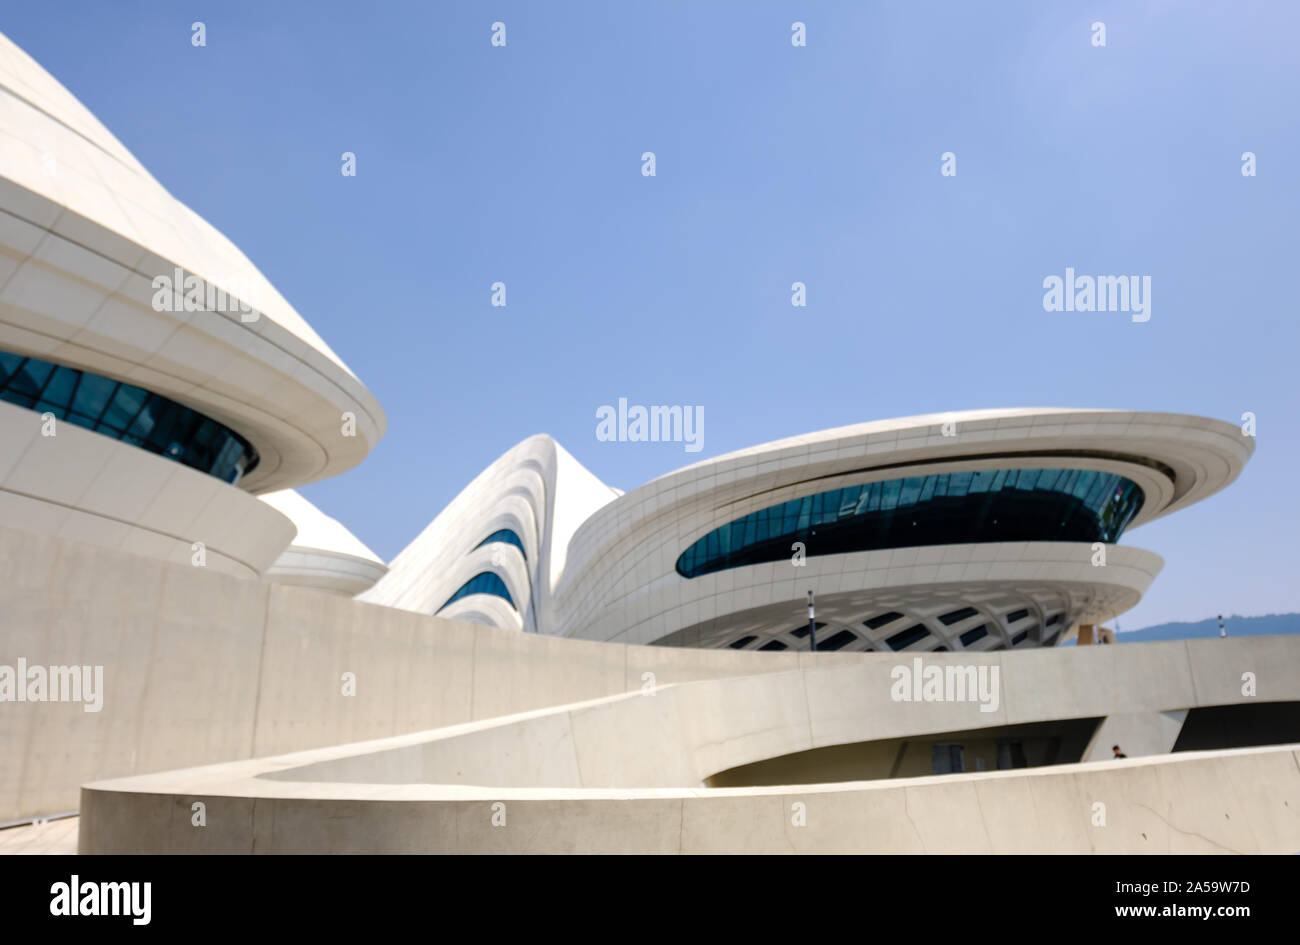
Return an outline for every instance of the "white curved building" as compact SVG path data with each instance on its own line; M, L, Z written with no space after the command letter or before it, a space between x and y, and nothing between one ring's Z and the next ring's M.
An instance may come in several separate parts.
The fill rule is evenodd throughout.
M11 41L0 35L0 523L182 563L202 560L209 568L258 577L278 559L295 535L292 521L253 494L297 486L342 472L360 462L384 433L385 417L374 397L232 242L168 193L83 105Z
M932 415L855 425L779 441L697 463L621 496L600 483L548 437L533 437L508 452L466 489L392 564L390 573L361 599L504 627L594 640L773 651L810 648L806 592L815 591L818 650L990 650L1055 645L1079 625L1103 622L1134 606L1164 564L1158 554L1116 543L1123 532L1212 495L1237 478L1253 450L1253 440L1231 424L1199 417L1109 410L1015 409Z
M373 603L528 632L547 632L556 592L566 568L566 554L575 531L598 509L621 494L602 483L550 437L545 434L531 437L516 445L475 478L431 524L390 563L389 574L359 598Z
M381 559L337 520L327 515L294 489L261 495L260 499L290 519L297 531L293 542L265 572L265 579L276 583L306 587L352 597L373 586L388 571Z

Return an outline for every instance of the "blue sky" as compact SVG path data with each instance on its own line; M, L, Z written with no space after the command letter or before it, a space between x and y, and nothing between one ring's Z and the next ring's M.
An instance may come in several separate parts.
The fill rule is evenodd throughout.
M7 5L1 28L87 105L164 185L238 244L381 400L390 420L387 437L358 469L302 491L388 560L484 467L524 436L547 431L604 481L627 490L691 461L810 430L909 414L999 406L1091 406L1258 418L1259 446L1243 477L1225 493L1123 538L1165 556L1166 568L1140 606L1120 619L1126 629L1169 620L1300 610L1294 528L1300 521L1296 258L1300 5L1285 3L548 3L51 2ZM1123 313L1044 312L1042 279L1071 265L1079 272L1152 276L1152 320L1136 325ZM633 403L703 405L704 451L687 455L680 444L597 442L595 409L625 396ZM790 284L807 283L808 307L791 308ZM807 23L807 48L790 46L790 23ZM492 21L506 22L507 47L490 46ZM957 177L939 175L942 152L957 154ZM507 283L507 307L490 306L490 285ZM340 175L341 152L357 154L357 177ZM1245 150L1257 153L1258 177L1240 175ZM189 44L194 20L206 23L208 46ZM642 177L640 155L656 153L657 177ZM1106 23L1107 47L1091 45L1092 22Z

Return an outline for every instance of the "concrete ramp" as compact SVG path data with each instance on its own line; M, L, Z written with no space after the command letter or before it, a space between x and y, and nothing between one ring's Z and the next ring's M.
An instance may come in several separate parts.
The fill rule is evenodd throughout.
M939 776L761 787L708 788L702 785L717 771L814 747L855 742L898 729L870 710L885 666L879 662L685 683L381 740L86 785L81 794L80 850L84 853L684 853L861 852L888 853L1288 853L1300 851L1300 745L1200 752ZM943 730L979 707L946 705L909 713L913 730ZM1014 722L1016 710L1004 708L999 721Z

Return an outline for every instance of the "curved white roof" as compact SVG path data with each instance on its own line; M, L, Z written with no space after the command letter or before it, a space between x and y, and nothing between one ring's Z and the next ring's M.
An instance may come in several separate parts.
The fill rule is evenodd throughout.
M298 531L290 547L316 549L360 558L382 565L382 560L338 520L326 514L294 489L263 494L258 498L275 508L292 521Z
M596 478L549 435L539 434L518 443L484 470L391 562L389 573L360 598L370 602L536 632L550 608L553 591L562 575L571 536L596 510L619 494ZM451 596L477 573L494 572L506 585L514 606L487 595L471 594L443 609ZM484 538L504 528L516 532L524 551L497 541L484 545Z
M80 102L8 38L0 35L0 347L85 369L137 385L198 409L250 439L262 461L239 485L253 492L296 485L339 473L360 461L384 433L386 419L376 400L331 349L232 242L166 191ZM160 312L154 309L154 278L173 277L176 268L244 301L254 312ZM341 434L344 413L355 416L356 435Z
M368 589L388 571L380 558L337 520L327 515L293 489L259 496L265 505L274 508L290 520L297 529L297 536L265 573L266 579L274 583L299 585L351 597Z
M473 575L490 570L500 575L520 613L487 594L468 595L444 611L499 626L593 639L695 645L760 645L778 631L798 628L805 590L818 589L819 614L848 626L890 611L897 622L928 627L924 647L941 644L975 648L1057 641L1075 621L1102 621L1135 605L1163 564L1158 554L1115 545L1104 568L1095 566L1091 544L1053 541L964 543L833 554L810 558L796 571L761 563L685 579L673 567L684 549L710 531L758 509L830 489L927 472L1043 466L1103 470L1126 476L1142 489L1143 503L1130 528L1207 497L1238 477L1255 444L1231 423L1186 415L1110 410L1028 408L968 411L871 422L798 436L726 454L677 470L621 495L603 484L547 436L530 437L481 473L393 563L390 573L363 597L377 603L433 614ZM525 552L494 553L479 542L502 526L519 532ZM900 628L882 623L853 645L875 644ZM956 622L960 602L970 612Z
M997 454L1110 454L1118 461L1162 467L1173 476L1172 489L1158 504L1148 500L1130 528L1205 498L1235 481L1255 449L1255 440L1231 423L1193 415L1090 408L1002 408L937 413L869 422L823 430L753 446L696 463L664 475L641 488L659 491L711 484L717 476L729 476L762 464L773 472L773 481L795 480L776 469L823 465L836 472L970 459ZM944 435L946 424L953 434Z

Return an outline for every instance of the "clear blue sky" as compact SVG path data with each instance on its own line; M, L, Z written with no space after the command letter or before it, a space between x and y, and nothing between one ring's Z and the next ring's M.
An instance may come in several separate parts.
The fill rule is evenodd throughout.
M909 414L999 406L1098 406L1259 418L1259 448L1242 478L1222 495L1124 537L1165 557L1166 568L1124 629L1175 619L1300 610L1295 527L1300 523L1296 229L1300 218L1299 5L1292 3L587 3L7 2L1 28L79 97L169 190L235 241L375 393L389 416L388 436L358 469L302 491L388 560L477 473L522 437L548 431L603 480L626 490L691 461L809 430ZM680 444L598 443L594 410L625 395L632 403L704 405L704 451L687 455ZM1044 312L1042 279L1065 270L1152 276L1152 320L1134 325L1125 314ZM790 284L808 284L808 308L790 307ZM507 23L507 48L489 45L491 21ZM489 286L507 282L508 307L491 308ZM807 23L808 47L790 46L792 21ZM207 23L207 48L189 44L192 21ZM957 178L939 175L942 152L957 153ZM358 176L340 175L341 152L357 153ZM1240 155L1257 153L1258 177L1242 178ZM640 175L640 155L657 153L657 178ZM1091 46L1092 21L1106 22L1107 47Z

